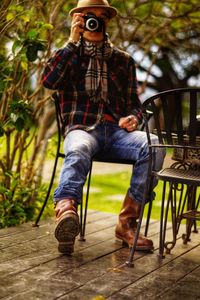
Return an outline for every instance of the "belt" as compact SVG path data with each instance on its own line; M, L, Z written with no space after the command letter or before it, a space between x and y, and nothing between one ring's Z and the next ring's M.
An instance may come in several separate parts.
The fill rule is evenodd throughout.
M111 122L116 123L116 121L112 116L108 114L104 114L101 119L101 122L107 121Z

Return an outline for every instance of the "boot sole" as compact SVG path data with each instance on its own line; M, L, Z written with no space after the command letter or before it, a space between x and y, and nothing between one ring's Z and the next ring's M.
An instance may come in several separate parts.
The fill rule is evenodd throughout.
M137 246L136 244L136 250L139 251L152 251L154 250L154 246ZM116 234L116 238L120 240L121 241L123 246L125 246L129 248L132 248L133 245L128 243L127 240L126 240L121 237L117 235Z
M58 248L59 252L63 253L64 254L70 254L74 252L74 248L75 238L79 233L80 229L79 225L79 221L78 216L77 216L74 214L68 214L62 218L57 225L55 231L55 237L58 241L59 243Z

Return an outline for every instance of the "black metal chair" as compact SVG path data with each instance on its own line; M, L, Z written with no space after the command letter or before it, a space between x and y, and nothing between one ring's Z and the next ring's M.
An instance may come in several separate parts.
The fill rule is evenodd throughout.
M162 92L155 95L146 100L143 104L144 109L148 108L153 112L152 122L146 122L146 128L149 146L151 162L152 161L153 149L157 147L164 147L167 152L171 150L170 154L172 159L172 164L157 172L153 168L152 162L149 176L150 175L152 181L154 176L163 181L162 202L160 220L160 233L159 256L164 258L164 249L166 249L166 253L170 253L176 243L177 236L182 219L186 219L186 233L182 236L184 244L190 240L191 229L194 225L194 229L197 233L196 221L200 219L200 212L198 208L200 200L200 110L200 88L181 88ZM168 221L168 216L171 209L172 227L172 235L173 237L171 241L166 241L166 232ZM159 139L159 144L151 144L150 136L150 132L156 133Z

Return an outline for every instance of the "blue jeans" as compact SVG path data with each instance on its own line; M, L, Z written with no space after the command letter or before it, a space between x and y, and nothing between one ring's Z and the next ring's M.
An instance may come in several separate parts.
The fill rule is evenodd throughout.
M106 121L104 123L100 123L95 129L89 132L77 129L69 132L64 141L64 146L65 160L61 172L59 184L54 193L54 203L65 198L73 199L79 203L81 203L83 188L85 182L91 165L91 159L97 152L101 151L102 157L111 158L129 159L134 161L133 170L130 182L129 195L139 203L143 202L145 187L146 187L149 161L149 153L146 134L145 132L139 131L128 132L120 128L117 124ZM154 155L154 166L157 171L162 167L162 165L165 154L164 149L158 149ZM157 138L155 135L151 135L151 139L153 143L157 143ZM153 187L158 183L154 180ZM155 198L152 191L151 199Z

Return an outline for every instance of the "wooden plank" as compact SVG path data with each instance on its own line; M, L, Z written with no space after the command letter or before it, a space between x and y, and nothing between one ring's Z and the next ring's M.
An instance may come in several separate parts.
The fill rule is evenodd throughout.
M59 256L57 249L57 242L54 237L52 233L52 226L50 223L50 228L45 236L44 227L40 228L35 228L31 230L35 233L31 236L31 234L27 237L22 236L22 241L9 247L1 249L1 254L0 258L1 266L0 274L12 274L17 272L21 272L27 269L50 260L55 259ZM106 220L104 219L100 221L95 222L88 224L88 226L90 233L90 238L88 238L89 242L76 242L76 251L82 252L86 248L92 245L94 253L92 257L95 258L95 255L104 255L108 252L105 251L112 251L113 245L108 250L106 246L107 240L112 245L114 233L113 224L115 224L116 215L110 215ZM98 246L102 242L106 245L103 247ZM121 245L117 244L116 249L123 247ZM103 249L103 254L99 252L102 247ZM95 232L92 236L92 229ZM15 268L13 270L13 264L15 264ZM53 246L49 249L49 245ZM97 239L99 234L99 240ZM27 239L30 237L30 240ZM98 252L96 249L98 248Z
M106 280L108 282L113 273L122 273L118 266L127 259L129 250L120 247L116 247L115 243L112 238L111 240L102 243L97 247L93 246L76 253L72 258L55 255L51 260L45 250L43 254L42 260L40 260L41 252L35 256L28 255L28 261L26 256L19 263L21 270L16 264L16 260L11 261L12 269L15 264L15 271L10 273L11 276L7 277L6 290L4 285L0 290L0 294L6 297L16 293L17 297L26 297L34 299L35 296L41 294L42 299L55 299L55 297L63 295L71 291L76 294L80 288L80 293L86 293L81 290L81 287L86 286L86 291L88 287L88 281L94 280L98 281L100 276L107 275ZM138 260L143 260L144 257L148 257L148 262L147 267L150 264L153 269L158 268L159 264L156 255L146 255L137 253L136 258ZM132 269L128 269L128 273L131 273L131 277L135 276L135 271L132 275ZM142 270L144 271L145 264L141 261ZM190 246L186 245L185 249L190 249ZM118 288L120 287L116 280L116 284ZM45 289L46 291L45 297L43 294ZM76 299L84 299L82 298L73 298ZM98 283L96 287L98 291ZM54 287L53 291L50 287ZM110 284L113 284L112 279ZM136 275L135 280L138 278ZM67 284L63 284L64 281Z
M31 231L33 227L31 226L34 224L34 220L33 222L29 222L22 224L18 226L9 227L1 229L0 230L0 239L4 237L9 236L20 234L23 232L30 231ZM88 218L89 222L92 222L94 220L102 219L112 214L92 210L88 210ZM55 222L55 217L51 217L44 220L41 220L39 223L39 228L49 226L49 224L54 224Z
M144 277L132 284L130 284L119 292L113 293L114 294L107 298L111 300L123 299L121 300L134 299L185 299L197 299L200 295L200 291L198 283L200 282L199 278L200 272L200 262L199 258L200 248L200 244L199 247L195 247L189 252L184 253L175 260L170 261L169 263L164 265L153 272L147 273ZM193 273L192 280L186 280L190 277Z
M49 248L48 244L52 244L52 249L56 254L57 250L57 242L54 237L54 231L55 225L48 222L46 226L42 226L38 228L31 228L30 231L24 231L23 230L21 234L17 234L11 238L7 236L0 239L0 254L1 252L0 262L7 261L11 259L15 259L18 257L26 256L32 252L37 252L44 251ZM93 221L89 220L86 231L87 237L87 242L76 242L75 251L84 249L85 248L97 244L103 240L108 238L106 234L104 236L103 232L107 233L107 229L111 228L111 232L109 238L114 238L115 240L114 233L115 227L117 220L116 215L110 215L106 219L106 223L104 218L97 218L97 221ZM151 234L151 231L156 234L158 231L158 222L155 222L151 225L149 233Z
M49 234L50 230L48 230L46 235L40 234L41 230L43 233L43 228L35 228L36 233L34 237L29 240L24 240L20 243L12 246L8 248L1 249L1 254L0 261L5 263L5 269L1 264L1 273L4 268L6 272L21 272L23 265L25 269L26 269L34 265L38 263L40 264L46 261L56 258L58 254L57 249L57 242L54 237L53 234ZM108 239L115 242L114 231L114 226L109 227L108 224L112 221L113 215L106 223L102 222L101 228L99 228L99 232L96 232L96 224L94 221L93 225L89 224L94 228L94 234L87 235L87 239L86 242L81 242L77 241L75 245L75 254L81 252L85 249L92 246L94 253L98 253L95 249L100 243L104 242ZM152 236L154 240L155 248L158 244L158 223L153 223L150 228L151 228L150 233L156 233L156 235ZM15 261L15 268L13 271L12 265L12 261ZM102 253L98 255L106 255L106 248L104 252L104 249ZM26 260L26 264L21 264L20 261L23 261ZM121 242L117 246L120 250L121 246ZM50 250L49 248L49 244L52 245ZM108 226L107 230L104 226ZM38 262L36 261L38 256ZM28 262L30 262L30 266L29 266ZM97 220L97 225L99 222Z
M0 274L13 274L36 266L39 264L44 263L50 260L55 259L59 256L57 249L57 242L52 234L49 234L48 231L46 236L36 232L36 236L34 239L33 237L28 241L23 242L16 245L15 244L7 248L2 249L0 259L1 265ZM116 243L114 233L114 226L109 227L109 220L112 222L113 215L106 223L104 221L102 224L104 228L102 226L97 233L96 229L95 222L93 223L94 233L90 233L87 237L86 242L82 242L77 240L75 246L75 252L74 256L86 256L88 260L91 259L96 259L100 256L106 255L111 251L115 251L122 248L122 244L120 240L120 242ZM158 232L158 223L154 223L150 226L153 233ZM153 236L154 240L155 248L158 244L158 235ZM35 231L43 231L43 228L36 228ZM13 270L13 264L15 264L15 268ZM108 248L107 243L111 244ZM49 245L52 247L49 250ZM90 251L92 254L88 255ZM108 226L108 228L104 227Z
M191 262L187 252L176 258L169 255L166 259L159 263L159 262L155 255L147 255L138 260L133 269L124 269L112 268L102 275L89 280L79 288L59 298L60 299L80 299L84 300L88 299L92 299L98 296L101 296L107 299L113 300L152 299L156 299L160 298L165 299L164 291L168 291L176 281L180 280L186 274L191 272L199 266L199 261L193 260ZM194 291L190 288L189 289L194 300L199 296L199 289ZM197 256L199 252L199 248L195 247L192 251L193 255ZM184 299L180 297L176 294L177 299ZM179 251L183 252L179 247ZM170 294L168 299L170 299Z
M136 253L135 258L135 268L121 268L121 264L126 261L129 255L129 249L122 247L121 243L116 243L114 235L114 231L118 216L109 214L99 214L96 212L89 215L86 233L86 242L76 242L74 255L70 257L59 255L57 251L57 243L53 235L54 227L54 221L37 228L28 228L19 226L15 235L9 230L10 237L5 235L0 242L2 246L0 260L0 298L13 299L82 299L91 299L97 295L101 294L106 297L114 297L121 294L130 297L127 291L138 282L151 280L152 275L159 279L158 270L163 268L170 263L175 264L176 260L188 253L187 261L190 261L189 253L193 253L199 240L198 234L192 234L192 241L187 245L183 245L182 240L178 240L176 247L173 250L171 255L167 255L166 259L160 262L157 256L157 251L152 254L140 253ZM153 238L156 249L158 244L159 222L152 222L150 226L149 235ZM188 276L196 270L192 267L182 271L182 278ZM170 278L170 274L171 268L166 269L164 275ZM170 286L165 286L165 295L168 295ZM185 226L181 226L180 236L185 230ZM183 274L189 270L190 274ZM169 235L171 235L171 231L169 227ZM174 288L175 293L178 286ZM177 264L179 269L181 264Z
M26 227L22 226L21 231L15 232L14 228L13 227L14 232L12 238L11 237L11 231L9 235L5 235L0 238L0 250L4 249L5 248L13 246L13 245L28 242L35 239L39 239L54 233L55 225L55 220L50 219L49 221L39 227L32 227L30 223L28 228L26 225ZM87 232L94 232L94 230L98 231L98 230L102 229L102 220L104 221L106 216L107 223L103 227L108 227L114 224L116 224L116 215L101 213L96 214L88 215Z
M182 299L192 300L197 299L195 300L200 299L200 267L199 267L188 274L183 277L182 279L177 282L176 282L175 286L170 287L165 293L164 295L164 299L168 300Z
M6 262L4 257L0 257L5 261L1 266L1 276L9 275L13 275L18 272L22 272L41 265L49 262L50 266L49 266L55 273L55 268L58 272L57 265L58 260L62 260L57 252L57 246L47 251L49 244L55 244L54 237L47 236L47 240L43 239L41 240L31 241L31 243L25 247L22 245L17 245L17 247L12 247L17 253L17 259L13 257L13 249L10 254L10 250L5 252L7 258ZM76 253L74 259L76 259L76 267L88 261L98 258L98 255L101 256L113 251L113 248L112 244L115 243L113 227L106 230L102 227L100 231L93 236L90 233L90 236L85 243L77 242L77 251L80 247L80 251ZM108 238L111 240L109 241L110 247L105 242L102 247L98 245L102 239L106 239ZM121 243L115 245L114 250L122 248ZM93 247L82 253L83 249L88 247L92 245L93 242ZM61 268L65 268L65 264L60 264ZM40 230L43 228L37 228L35 230ZM105 222L101 223L105 226ZM70 266L68 263L68 270ZM74 264L70 267L73 268ZM63 258L64 261L67 258ZM12 268L14 264L15 268ZM85 258L87 259L82 259L82 257ZM44 250L39 250L44 248ZM97 244L97 247L94 246ZM106 232L108 235L107 237ZM107 227L107 221L106 224Z

